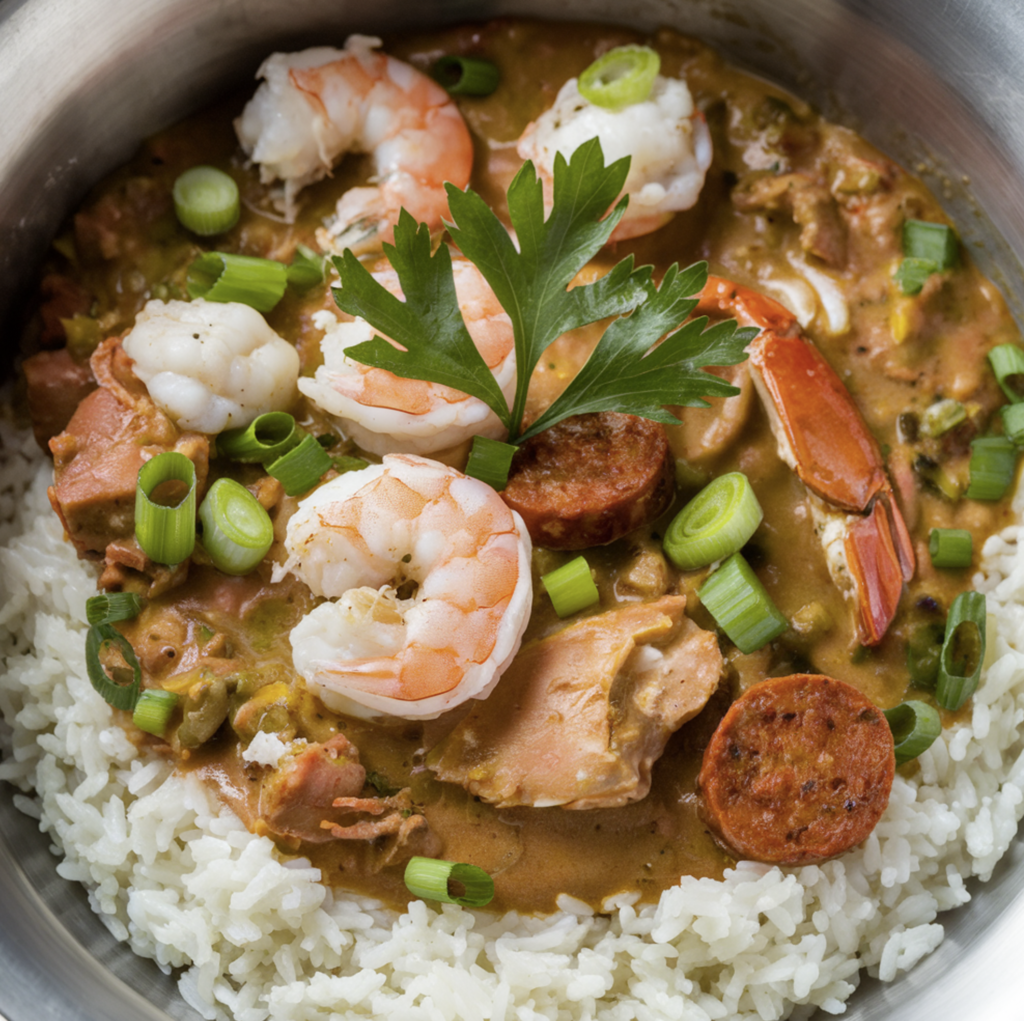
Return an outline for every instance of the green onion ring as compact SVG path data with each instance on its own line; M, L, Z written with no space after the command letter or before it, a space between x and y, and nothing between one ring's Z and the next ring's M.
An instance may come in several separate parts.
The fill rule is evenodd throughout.
M484 907L492 900L494 893L494 881L487 872L475 865L414 856L409 860L404 873L404 883L414 896L435 901L458 904L467 907ZM462 885L464 892L460 894L453 893L450 886L454 882Z
M506 488L512 460L518 448L514 445L477 435L474 437L465 471L466 475L484 482L499 492Z
M935 264L937 270L945 270L953 268L957 263L959 246L955 231L947 225L912 219L904 221L902 232L902 244L904 255L910 258L929 261Z
M297 426L293 416L283 411L263 413L245 427L227 430L219 434L216 439L217 454L244 463L265 463L279 457L300 443L304 431Z
M941 721L939 713L932 705L916 700L909 700L891 709L883 710L883 714L888 722L894 738L896 765L901 765L915 758L927 749L941 733Z
M541 581L550 598L557 615L563 619L599 602L599 593L591 573L590 566L583 555L542 576Z
M694 570L738 552L749 540L763 519L763 511L746 476L739 472L732 472L717 478L698 493L673 519L666 531L663 543L665 553L675 566L682 570Z
M1024 402L1014 404L1004 405L1000 410L1005 435L1018 447L1024 446Z
M986 652L987 607L984 594L972 591L960 593L953 602L947 620L936 685L935 698L940 707L953 711L958 710L977 688Z
M135 519L136 538L146 555L157 564L176 565L191 556L195 543L196 468L190 459L180 452L169 451L159 454L143 465L139 472L136 490ZM164 506L151 500L152 493L160 484L174 479L188 486L187 494L175 506Z
M133 722L136 727L155 736L163 736L171 716L179 701L179 695L173 692L160 689L147 689L141 692L133 711Z
M139 596L132 592L114 592L90 597L86 602L86 612L87 622L91 625L112 623L117 621L133 619L141 612L142 602Z
M457 55L446 55L435 61L430 75L451 94L468 95L481 97L491 95L496 89L500 81L500 73L498 67L491 60Z
M938 264L931 260L918 258L904 258L895 272L893 278L903 295L912 296L919 294L928 278L934 273L938 271Z
M192 299L202 298L210 301L244 303L262 313L272 311L284 294L288 282L287 269L282 263L261 258L221 252L207 252L195 259L189 267L187 277L187 292Z
M172 191L176 215L181 224L198 235L209 236L227 231L237 223L240 213L239 187L230 175L214 167L203 165L191 168L180 175L175 181Z
M237 576L248 574L261 562L273 543L274 531L269 514L249 490L233 479L224 477L214 481L200 507L199 516L203 526L203 545L216 567L224 573Z
M1012 404L1024 401L1024 349L1015 344L1006 343L996 346L989 351L987 357L991 368L1003 393Z
M965 494L970 499L993 501L1001 499L1012 485L1016 468L1017 451L1012 441L1004 436L993 436L976 439L971 442L971 454L969 466L969 484Z
M315 486L326 471L330 470L333 465L331 457L323 448L314 436L307 434L298 445L268 465L266 471L283 484L287 496L297 496L306 493Z
M941 568L961 568L970 567L973 559L973 539L970 531L963 529L954 529L932 528L929 537L929 554L933 566Z
M745 654L756 651L788 629L788 620L777 608L741 553L733 553L704 583L698 591L698 598L733 643Z
M301 291L309 289L323 282L325 277L325 263L326 257L316 252L304 245L299 244L296 249L296 253L291 263L286 270L287 281L289 285Z
M141 686L141 667L131 645L125 637L110 624L98 624L92 626L87 633L85 647L87 673L93 686L106 702L115 708L127 711L133 710L138 699ZM116 645L133 673L133 682L129 685L119 684L109 677L100 659L100 651L108 642Z
M578 80L578 88L580 95L594 105L616 111L648 99L660 67L660 55L648 46L628 45L612 49L596 60L581 73Z

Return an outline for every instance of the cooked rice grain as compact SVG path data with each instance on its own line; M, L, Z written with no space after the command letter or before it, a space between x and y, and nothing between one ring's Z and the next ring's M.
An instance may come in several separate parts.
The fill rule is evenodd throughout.
M984 548L985 568L974 584L990 598L989 663L986 680L974 698L971 721L943 734L908 776L898 774L888 809L871 837L857 850L824 865L785 869L744 862L719 881L686 877L654 906L637 907L629 895L612 899L607 916L596 916L572 898L562 898L560 913L543 920L415 903L400 917L370 900L325 889L306 860L282 860L270 840L253 835L196 780L140 756L86 678L83 656L84 602L94 590L94 575L77 560L45 498L49 467L34 455L31 440L0 423L3 464L0 509L11 523L0 526L0 640L4 660L0 776L37 799L17 798L54 841L61 875L85 883L93 906L113 934L165 970L180 969L181 996L205 1018L246 1021L387 1017L396 1021L596 1018L635 1021L784 1019L800 1004L838 1013L859 982L860 968L889 981L931 952L944 936L938 913L968 902L967 877L987 879L1012 840L1024 801L1024 745L1017 734L1024 716L1024 574L1014 526L991 538Z

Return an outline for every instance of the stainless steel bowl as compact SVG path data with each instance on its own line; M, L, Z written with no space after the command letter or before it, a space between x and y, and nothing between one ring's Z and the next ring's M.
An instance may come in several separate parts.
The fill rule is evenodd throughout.
M526 0L377 0L373 5L310 0L0 0L0 321L12 323L25 285L60 222L93 182L131 155L139 139L194 109L220 88L250 78L262 56L272 49L343 39L349 31L389 31L510 14L626 22L649 29L665 23L713 42L737 63L791 87L910 167L925 166L925 176L958 223L974 256L1003 289L1018 316L1024 304L1024 117L1024 6L1004 0L721 0ZM173 980L114 941L88 908L82 889L57 877L46 839L13 805L13 790L0 783L0 1017L13 1021L146 1021L199 1018L178 996ZM1017 842L989 884L971 884L974 902L944 918L947 940L932 956L892 985L865 982L845 1016L855 1021L927 1018L931 1021L1010 1021L1024 1017L1024 975L1016 951L1024 934L1024 853ZM10 365L18 344L13 324L2 334L5 363Z

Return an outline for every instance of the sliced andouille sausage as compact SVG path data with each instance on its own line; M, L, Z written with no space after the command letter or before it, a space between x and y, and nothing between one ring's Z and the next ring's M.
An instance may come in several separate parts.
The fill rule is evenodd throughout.
M614 412L600 412L572 416L525 442L514 457L506 489L501 494L507 504L522 515L534 544L551 549L580 549L609 543L657 517L670 503L674 482L674 467L664 426L650 420Z
M705 751L698 780L703 817L721 842L739 857L773 864L800 864L824 861L850 849L868 837L887 805L895 771L894 741L883 713L865 695L847 683L819 675L799 674L762 681L746 691L727 711Z
M29 413L36 441L45 450L50 439L65 430L80 402L98 387L89 362L76 362L65 347L55 351L42 351L26 359L22 365L27 387L27 398Z

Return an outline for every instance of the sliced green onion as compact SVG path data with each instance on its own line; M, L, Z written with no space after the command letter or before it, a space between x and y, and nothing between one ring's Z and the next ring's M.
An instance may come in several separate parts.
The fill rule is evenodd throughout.
M988 352L988 360L1003 393L1012 404L1024 401L1024 349L1014 344L1007 343L996 346Z
M323 282L325 275L325 261L326 257L301 244L297 245L296 254L286 270L288 284L299 290L306 290Z
M932 261L938 270L947 270L956 265L958 256L958 241L955 231L947 225L912 219L904 221L902 236L902 243L904 255L910 258Z
M477 435L474 438L465 471L466 475L483 481L499 492L507 486L509 472L512 460L518 448L515 445Z
M744 653L752 653L783 633L789 626L788 621L777 608L747 562L739 552L731 556L704 583L697 594L700 600L729 638Z
M1017 403L1003 406L1000 410L1005 434L1016 447L1024 446L1024 403Z
M163 736L171 716L179 700L179 696L174 692L157 689L148 689L141 692L133 712L133 722L136 727L155 736Z
M1017 451L1012 441L1006 437L984 437L972 441L969 468L969 485L965 495L972 499L993 501L1001 499L1010 487L1013 481L1016 467Z
M173 184L173 199L178 220L189 230L202 236L214 235L228 230L237 223L240 213L239 189L235 181L226 173L214 167L202 165L191 168L180 175Z
M971 566L973 554L973 540L970 531L962 529L954 529L932 528L929 538L929 553L933 566L941 568L962 568Z
M269 514L254 496L241 484L229 478L219 478L210 488L200 507L199 514L203 527L203 545L217 568L228 575L244 575L254 569L263 559L273 543L274 531Z
M133 709L138 699L141 685L141 667L131 645L125 637L110 624L98 624L92 626L87 633L85 647L87 673L93 686L106 702L115 708L128 711ZM101 650L108 644L116 644L132 674L131 683L121 683L109 676L100 658Z
M331 457L311 434L307 434L298 445L269 464L266 469L269 474L281 482L288 496L297 496L305 493L314 487L326 471L330 470L333 465Z
M938 672L945 630L943 625L934 622L920 625L913 630L908 641L906 663L907 669L912 685L917 688L930 689L934 688Z
M883 712L888 722L895 741L895 754L897 766L912 760L929 748L941 732L941 720L938 711L932 706L918 700L910 700Z
M936 701L943 708L955 711L974 693L978 684L986 650L986 600L984 594L976 592L964 592L956 597L948 615L935 692Z
M268 312L278 304L287 287L287 269L282 263L257 257L219 252L207 252L195 259L188 268L187 289L190 297L194 299L202 298L211 301L244 303L261 312Z
M582 555L541 577L541 581L550 598L557 615L563 619L598 602L599 594L586 559Z
M86 615L89 625L107 624L122 620L134 619L141 612L142 604L140 597L136 594L131 592L119 592L97 595L89 598L86 603Z
M487 872L475 865L449 862L436 859L414 856L409 860L404 873L404 883L414 896L446 903L453 903L468 907L483 907L491 901L494 895L494 881Z
M259 416L246 427L227 430L217 435L216 446L217 454L241 462L255 462L264 463L277 458L299 444L304 433L296 424L293 416L285 412L268 412Z
M594 105L614 110L619 110L647 99L660 69L660 55L648 46L628 45L615 48L597 59L583 71L578 80L578 88L580 95Z
M938 264L931 260L916 258L904 258L894 274L893 278L904 295L910 296L917 295L922 289L929 276L938 271Z
M739 472L732 472L717 478L698 493L674 518L666 531L663 546L666 554L676 567L682 570L692 570L706 566L739 551L753 535L763 518L763 511L746 476Z
M947 398L931 404L922 414L920 422L920 431L925 435L932 438L936 438L944 434L967 418L967 411L963 404L958 401Z
M369 462L363 459L352 456L345 455L331 458L334 469L340 474L342 474L352 471L359 471L369 466Z
M195 539L196 490L195 467L190 459L180 452L169 451L159 454L143 465L139 472L136 491L135 518L136 537L145 554L156 563L172 565L183 562L193 551ZM152 496L155 490L165 482L181 481L187 488L185 495L174 505L166 505L153 501Z
M498 67L491 60L457 55L446 55L435 61L431 71L432 77L451 94L482 96L491 95L496 89L500 81L500 73Z

